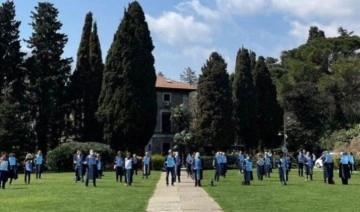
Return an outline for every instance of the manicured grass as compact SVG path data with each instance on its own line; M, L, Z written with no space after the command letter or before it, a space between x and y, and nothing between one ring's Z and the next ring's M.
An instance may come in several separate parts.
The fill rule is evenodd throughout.
M314 171L314 181L306 181L297 175L297 170L293 169L290 173L288 186L282 186L279 181L277 169L273 171L271 178L265 178L264 181L258 181L256 174L256 170L254 170L254 179L249 186L242 186L243 175L237 170L232 170L228 171L226 178L220 178L220 181L215 183L214 187L209 186L209 182L213 175L213 171L206 171L204 174L203 187L214 200L222 207L224 211L264 211L268 212L289 211L346 211L360 211L360 173L353 174L349 181L349 185L342 185L341 180L338 176L338 172L334 172L335 185L328 185L323 182L322 172L319 170Z
M41 180L36 180L33 173L30 185L24 185L24 175L19 175L19 179L15 181L12 185L7 185L5 190L0 189L0 211L75 211L77 212L84 211L88 212L93 211L145 211L148 201L154 192L156 184L159 179L160 173L154 171L148 179L142 179L142 174L135 175L133 185L125 187L123 183L116 183L114 172L105 172L102 179L97 180L97 187L93 187L91 182L89 182L89 187L85 187L84 183L73 183L73 173L44 173Z

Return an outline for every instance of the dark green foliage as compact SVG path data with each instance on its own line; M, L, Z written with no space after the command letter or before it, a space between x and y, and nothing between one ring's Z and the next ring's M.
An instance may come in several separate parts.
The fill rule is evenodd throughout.
M89 114L85 114L85 108L88 104L88 99L92 94L88 93L85 85L88 84L88 81L91 76L90 71L90 39L92 28L92 13L90 12L86 14L85 21L82 32L80 44L77 54L77 58L76 67L72 76L71 77L71 81L69 94L71 95L71 107L74 118L75 138L77 139L84 140L84 133L87 127L84 120Z
M251 67L251 62L248 50L243 48L238 51L236 60L235 75L233 85L233 92L234 114L235 123L238 142L246 145L247 148L258 148L258 134L257 115L258 105L256 93L256 89L254 84Z
M198 107L195 122L195 137L197 143L207 146L211 146L215 149L222 150L227 148L234 143L234 133L232 115L232 104L231 93L229 83L229 76L227 72L227 65L222 57L218 53L214 52L210 56L206 63L202 68L202 73L199 78L197 99Z
M30 24L34 30L28 41L27 39L28 46L31 50L31 56L27 59L28 77L30 85L32 119L36 121L35 129L38 148L45 153L48 149L57 146L64 126L63 118L65 113L65 101L64 97L66 85L70 71L71 58L62 58L63 51L68 39L66 35L59 32L62 25L57 19L58 11L51 3L40 3L35 8L35 12L32 12L32 23Z
M95 114L98 108L98 99L100 94L102 81L102 77L104 66L102 60L102 55L100 43L97 32L97 25L92 23L92 14L90 11L86 16L81 38L80 45L78 51L76 68L71 78L71 83L69 91L70 96L72 102L71 107L74 117L74 133L77 138L82 141L87 141L91 140L102 141L102 129L95 116Z
M156 73L154 67L154 59L152 52L154 48L143 10L137 1L130 3L128 9L124 11L124 16L114 37L114 39L107 56L99 102L98 116L99 120L104 126L104 138L114 149L127 149L133 152L142 150L153 134L156 122L156 117L157 109L155 83L156 81Z
M50 152L49 151L46 158L47 164L49 169L53 171L73 171L73 157L77 150L81 150L85 158L89 153L90 148L95 152L100 154L102 158L103 163L111 163L113 159L114 154L109 145L99 143L95 142L68 142L70 143L65 143L57 147Z
M1 150L9 152L13 152L17 154L17 155L22 154L26 151L30 151L34 150L34 145L29 139L30 132L24 120L24 116L22 116L23 113L20 108L19 104L10 102L6 100L1 102L0 107L0 144Z
M258 104L258 109L257 113L259 130L259 136L260 140L259 146L261 150L263 146L264 147L273 147L279 145L278 133L281 129L281 127L283 120L283 114L282 110L277 101L277 97L276 88L273 83L269 72L266 65L264 57L259 57L255 68L253 71L254 79L256 88L256 92Z
M359 59L357 51L360 47L360 38L342 28L339 29L340 37L325 38L322 31L317 29L317 26L310 29L310 38L306 44L302 45L295 49L283 52L282 57L282 67L277 67L278 70L285 70L277 78L278 97L286 110L294 115L294 119L297 124L290 128L288 141L295 146L301 143L312 148L330 146L319 142L319 138L331 134L332 131L346 128L360 122L360 111L358 104L360 93L357 79L360 77L359 66Z
M309 30L308 42L314 39L321 38L325 38L325 34L324 31L317 29L319 28L315 26L311 26Z
M159 171L163 170L164 166L165 159L164 161L164 156L163 156L159 154L155 154L151 156L151 158L152 170Z
M11 96L13 100L23 105L25 97L24 94L25 89L25 85L24 81L25 75L23 64L23 60L25 55L21 50L19 34L20 21L15 21L15 4L11 1L5 1L0 7L0 83L1 95L3 95L5 89L7 94Z

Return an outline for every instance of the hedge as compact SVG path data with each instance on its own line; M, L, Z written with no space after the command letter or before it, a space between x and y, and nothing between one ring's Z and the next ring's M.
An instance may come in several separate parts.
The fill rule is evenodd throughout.
M51 151L49 151L46 158L47 166L51 171L73 171L73 157L77 150L83 151L82 152L85 157L89 152L90 149L93 149L95 152L100 153L103 163L105 164L113 160L113 152L109 145L104 144L95 142L71 142L60 145Z

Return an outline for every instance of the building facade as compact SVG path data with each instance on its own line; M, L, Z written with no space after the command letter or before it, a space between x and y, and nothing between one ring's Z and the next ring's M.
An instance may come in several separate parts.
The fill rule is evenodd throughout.
M171 108L183 104L188 107L189 103L189 94L197 89L196 87L188 84L175 81L166 78L162 76L157 76L156 84L157 102L157 116L156 125L155 129L154 134L147 145L146 144L145 150L152 154L166 154L168 150L172 148L173 144L173 138L176 132L173 124L170 119L171 115Z

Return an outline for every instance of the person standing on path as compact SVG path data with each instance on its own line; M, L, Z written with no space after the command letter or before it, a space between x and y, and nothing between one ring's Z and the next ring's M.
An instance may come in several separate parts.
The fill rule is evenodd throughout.
M191 166L192 168L193 159L190 153L188 153L186 159L186 166L187 176L188 178L192 176L192 170Z
M194 171L195 187L199 186L200 188L201 186L201 176L202 166L202 162L200 158L200 153L198 152L196 152L194 162Z
M171 185L174 185L175 179L175 160L171 149L170 151L169 149L168 154L165 158L166 175L166 184L168 187L169 183L169 174L171 174Z
M175 152L175 171L177 178L178 182L180 182L181 170L181 157L180 157L178 152Z

